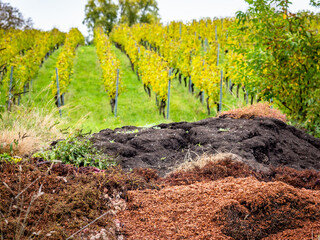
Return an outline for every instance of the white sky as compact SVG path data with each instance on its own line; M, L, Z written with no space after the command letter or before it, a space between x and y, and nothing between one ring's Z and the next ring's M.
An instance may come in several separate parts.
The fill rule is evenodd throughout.
M3 2L7 2L21 11L25 18L29 17L33 20L35 29L50 30L54 27L66 32L73 27L78 27L81 32L85 35L87 35L87 28L82 23L84 16L84 7L88 0L3 0ZM236 11L242 10L246 10L247 6L246 2L243 0L158 0L158 4L160 11L160 15L163 22L168 22L174 20L190 21L193 19L198 19L206 17L217 17L234 16ZM313 11L316 9L309 6L309 0L291 0L292 4L291 12L307 9Z

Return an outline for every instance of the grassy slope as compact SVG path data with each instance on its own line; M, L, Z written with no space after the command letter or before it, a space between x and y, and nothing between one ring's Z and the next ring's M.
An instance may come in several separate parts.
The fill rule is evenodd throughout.
M45 61L43 65L38 72L37 77L33 80L31 85L30 92L23 97L21 101L23 105L41 108L44 108L48 110L55 110L54 99L50 87L51 81L52 83L52 78L55 74L56 61L61 50L61 48L56 51Z
M51 78L54 73L56 61L59 54L61 50L61 48L56 51L47 59L39 70L37 75L30 85L29 93L24 96L22 96L21 103L22 104L29 107L32 106L38 106L42 108L45 107L45 108L49 107L51 102L53 101L51 96L51 92L49 86L51 82ZM4 94L0 94L0 101L3 105L6 100ZM6 92L2 89L0 85L0 91Z
M172 84L172 89L170 109L170 119L166 120L158 114L158 109L155 102L155 96L152 92L150 99L144 91L142 83L138 80L136 75L132 72L128 58L118 49L114 48L116 55L121 62L121 69L123 76L123 82L126 90L122 94L119 99L119 114L127 122L131 125L136 125L140 126L156 124L162 122L181 121L185 120L190 121L201 119L206 117L205 108L190 94L188 94L187 90L179 84L177 80L174 80Z
M205 107L201 104L190 94L188 94L187 89L178 84L177 80L173 82L171 101L170 119L168 121L159 115L155 102L154 93L150 99L144 91L142 84L131 70L128 58L115 47L114 50L121 63L122 86L123 89L119 96L118 115L116 119L111 112L108 95L104 92L101 77L101 71L95 51L94 46L85 46L78 49L75 64L74 75L67 94L66 95L66 102L67 106L64 112L72 127L82 128L87 131L91 130L95 132L107 128L114 128L126 125L145 126L151 126L162 122L181 121L185 120L190 121L198 120L206 117Z
M94 46L83 46L78 49L75 61L74 75L65 98L66 105L63 109L63 118L67 123L62 127L81 128L86 131L90 130L94 132L107 128L113 129L119 127L127 125L144 126L152 126L163 122L194 121L207 118L206 106L201 104L199 100L189 93L187 88L176 79L172 81L170 112L170 116L169 120L165 119L159 115L157 107L155 103L155 95L152 93L151 99L144 91L142 83L138 80L136 75L132 72L128 58L119 49L113 48L116 55L121 62L122 87L123 89L119 96L118 117L116 118L112 115L108 97L104 90L101 77L101 71ZM37 77L33 82L31 93L26 95L22 100L24 104L53 110L58 113L53 101L50 88L51 79L54 74L56 60L60 50L58 50L45 62ZM239 100L229 94L224 93L224 105L223 110L243 104ZM216 106L212 106L212 112L211 116L215 116L216 112Z
M100 129L106 117L105 113L108 107L108 100L104 92L103 87L99 79L102 77L94 47L90 46L83 46L78 48L74 67L74 74L72 77L71 83L65 96L66 107L63 113L65 118L68 120L70 127L83 128L87 131L90 130L96 131Z

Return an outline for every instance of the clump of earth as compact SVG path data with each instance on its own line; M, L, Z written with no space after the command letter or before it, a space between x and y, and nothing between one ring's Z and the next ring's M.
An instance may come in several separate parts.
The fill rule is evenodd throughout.
M263 171L268 171L270 167L287 166L298 170L309 169L320 170L320 139L315 138L279 120L268 118L238 119L222 118L211 118L192 123L184 122L166 124L162 124L149 128L142 128L130 126L115 129L115 130L106 129L94 135L92 139L94 146L110 156L114 157L122 167L126 170L137 168L151 168L157 170L160 176L164 176L173 171L180 165L189 161L193 161L204 154L231 153L239 156L251 167L256 170Z

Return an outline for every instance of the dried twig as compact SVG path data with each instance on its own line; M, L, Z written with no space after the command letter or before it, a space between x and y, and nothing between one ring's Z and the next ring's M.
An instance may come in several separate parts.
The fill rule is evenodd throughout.
M88 224L86 225L75 233L68 237L66 240L70 239L75 236L75 235L79 233L86 228L97 221L98 220L108 214L110 213L108 212L105 213Z

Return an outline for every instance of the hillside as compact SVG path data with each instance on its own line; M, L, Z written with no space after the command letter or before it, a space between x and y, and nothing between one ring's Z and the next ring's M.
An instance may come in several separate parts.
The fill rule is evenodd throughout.
M242 15L244 21L238 21L234 18L216 19L204 19L184 24L180 22L127 25L121 23L106 33L103 26L94 29L94 45L85 45L84 37L78 29L73 28L66 34L58 31L14 30L0 36L1 61L0 72L0 239L86 239L90 240L183 239L202 239L267 240L276 239L309 240L320 239L320 191L319 86L319 50L318 17L308 13L292 15L286 11L282 14L270 8L260 8L268 13ZM275 27L269 28L269 20Z

